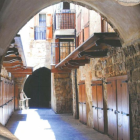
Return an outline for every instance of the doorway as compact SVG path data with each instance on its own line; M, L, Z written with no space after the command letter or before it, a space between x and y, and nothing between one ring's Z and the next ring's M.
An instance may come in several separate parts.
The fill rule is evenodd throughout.
M48 107L50 106L51 96L51 70L44 67L42 68L40 68L33 72L33 74L28 77L25 83L24 87L24 91L28 98L32 98L31 99L29 102L29 106L32 107Z

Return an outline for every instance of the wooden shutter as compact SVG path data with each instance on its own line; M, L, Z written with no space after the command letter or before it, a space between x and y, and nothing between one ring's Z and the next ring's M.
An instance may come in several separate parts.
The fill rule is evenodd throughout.
M97 85L97 95L98 109L98 123L99 129L97 129L101 132L104 132L104 115L103 100L103 88L102 81L100 81Z
M83 123L86 124L87 123L86 112L86 95L85 88L85 84L83 84L82 87L82 96L83 110Z
M84 28L84 41L86 41L89 37L89 26L88 26Z
M97 88L96 83L92 83L92 103L93 107L92 105L93 111L93 119L94 129L98 130L98 121L97 114L98 116L97 111Z
M117 139L117 117L115 113L116 109L116 81L114 80L107 80L107 95L108 111L108 134L115 139Z
M79 45L79 36L77 36L76 39L76 49Z
M88 24L89 20L89 10L86 8L84 8L83 17L84 21L83 19L84 23L84 27L85 26Z
M47 23L46 21L47 25L47 28L46 33L47 31L46 36L47 39L52 39L53 35L53 31L51 30L53 30L52 25L52 20L53 22L52 15L51 14L47 14Z
M123 117L121 113L122 107L122 87L121 80L117 80L117 110L119 111L118 116L118 140L122 140L123 138L123 123L122 125L123 121Z
M121 140L130 140L130 133L129 108L129 96L127 86L127 76L116 76L118 77L109 78L107 84L107 94L108 112L108 134L116 140L116 139Z
M79 119L82 123L83 119L82 114L83 114L82 103L82 86L83 85L79 84Z
M123 124L123 132L122 130L123 134L123 140L130 140L130 119L129 104L129 95L128 90L127 79L123 79L121 82L122 86L122 113L121 111L122 115L123 120L122 118Z
M93 106L93 114L94 128L99 131L102 132L104 132L104 112L103 97L103 86L102 81L93 81L92 84L92 90Z
M78 34L81 30L81 12L80 12L77 17L77 32Z
M84 41L84 29L82 30L81 31L79 35L79 45L81 45Z
M82 123L86 124L87 123L86 110L86 97L85 86L85 82L84 81L80 81L79 84L79 119Z
M37 14L36 16L35 14L34 21L34 26L39 26L39 14Z

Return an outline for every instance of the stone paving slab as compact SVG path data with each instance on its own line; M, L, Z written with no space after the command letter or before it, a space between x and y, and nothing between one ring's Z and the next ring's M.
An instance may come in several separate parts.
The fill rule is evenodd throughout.
M50 109L31 109L27 110L19 111L14 112L6 126L13 134L19 138L19 140L112 140L106 135L102 134L87 126L79 122L79 120L74 119L72 115L70 114L56 114Z

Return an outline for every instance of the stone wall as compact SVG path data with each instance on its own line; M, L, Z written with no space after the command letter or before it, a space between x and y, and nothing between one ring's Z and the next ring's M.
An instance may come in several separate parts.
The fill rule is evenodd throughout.
M50 69L51 59L51 43L50 41L42 40L33 40L30 42L29 51L27 57L28 64L29 66L33 66L34 67L34 71L35 70L41 67L46 67Z
M52 97L53 95L52 100L52 106L53 110L57 113L72 113L72 89L71 78L71 74L67 73L69 74L58 74L54 73L53 75L52 73Z
M91 81L94 80L103 80L104 94L104 101L105 109L107 106L107 94L106 85L105 83L107 78L110 77L124 75L128 75L128 89L130 96L130 113L131 117L130 118L132 138L130 139L136 140L140 138L140 87L140 43L138 42L132 45L127 47L123 46L123 48L110 49L107 57L100 59L90 59L90 63L80 67L77 71L77 85L80 80L85 80L86 90L87 100L86 98L87 106L87 125L91 127L93 127L94 117L93 119L92 102L92 96ZM105 127L107 131L107 112L105 112ZM71 86L75 86L73 82ZM75 104L74 107L74 111L72 112L75 112Z

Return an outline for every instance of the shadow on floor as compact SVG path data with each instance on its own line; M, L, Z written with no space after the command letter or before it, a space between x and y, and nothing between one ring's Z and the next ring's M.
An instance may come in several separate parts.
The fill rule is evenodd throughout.
M56 114L51 110L53 109L38 109L40 110L36 110L36 111L40 117L40 119L48 122L48 127L49 125L48 129L47 127L44 129L49 130L47 129L51 130L51 133L48 135L48 139L50 136L50 140L52 137L55 137L55 140L89 140L85 137L84 137L81 133L71 126L72 125L68 123L61 119L61 115L57 114ZM71 114L64 114L62 115L72 116Z

